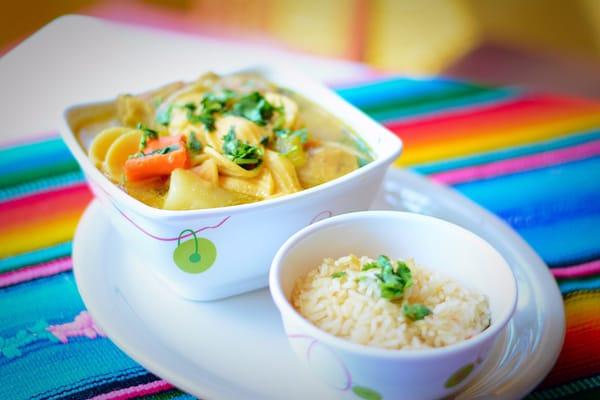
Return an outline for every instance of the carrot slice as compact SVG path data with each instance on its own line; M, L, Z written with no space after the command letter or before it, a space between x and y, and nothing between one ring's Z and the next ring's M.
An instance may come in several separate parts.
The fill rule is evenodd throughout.
M149 140L144 150L144 154L148 154L154 151L158 150L174 145L182 145L182 147L185 147L185 137L182 135L175 136L163 136L156 138L158 139Z
M321 141L319 140L310 138L304 145L305 148L308 149L318 147L321 145Z
M174 136L172 137L162 137L148 142L143 156L128 159L125 163L125 176L128 181L138 181L155 177L168 175L176 168L189 168L189 158L185 143L185 139L181 136ZM173 149L161 154L159 150L169 148Z

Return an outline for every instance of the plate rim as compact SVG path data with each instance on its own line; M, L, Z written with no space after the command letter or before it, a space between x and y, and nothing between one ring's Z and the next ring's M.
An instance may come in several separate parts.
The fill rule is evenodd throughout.
M528 268L536 268L539 275L545 277L545 282L535 282L540 286L546 286L543 291L543 304L554 303L554 312L547 315L553 318L546 318L552 329L545 329L550 333L543 335L542 340L551 340L554 349L552 357L547 358L546 362L533 379L527 380L525 384L521 381L520 388L515 394L515 398L530 393L547 375L556 362L563 344L566 330L563 299L557 284L546 265L528 244L511 228L498 218L453 189L436 183L412 172L395 168L391 168L383 183L389 180L407 181L418 187L424 187L428 190L444 196L442 201L454 206L460 215L460 208L471 209L475 215L480 214L483 221L490 223L502 233L499 237L508 237L507 241L514 241L518 253L525 252L524 256L533 259L537 265L528 265ZM86 285L85 274L86 268L80 266L81 261L80 249L87 246L82 244L85 229L95 214L103 212L97 200L93 200L84 213L76 230L73 242L73 269L75 280L85 306L98 324L115 344L130 357L152 373L166 380L187 393L197 393L204 398L235 398L234 394L224 394L219 386L204 383L200 387L162 365L156 358L146 355L142 349L138 349L120 334L114 334L118 329L103 314L93 312L97 305L94 299L94 289ZM128 304L124 295L117 292L121 290L113 286L112 288L121 299L115 302L124 302L135 315L135 310ZM168 351L169 345L154 335L153 339ZM536 308L536 315L540 314L539 304ZM538 351L542 348L546 351L547 347L540 345ZM138 316L139 321L144 322L142 318ZM248 399L248 393L243 394ZM185 360L193 364L191 360Z

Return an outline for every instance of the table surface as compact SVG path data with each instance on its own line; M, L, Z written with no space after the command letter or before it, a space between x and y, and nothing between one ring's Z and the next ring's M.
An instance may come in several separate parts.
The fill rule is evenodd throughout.
M370 68L362 64L325 58L252 44L202 37L150 28L134 27L83 16L64 16L50 23L0 59L0 104L9 106L12 111L3 115L5 129L0 134L0 141L6 142L39 133L55 131L63 111L67 106L78 103L111 98L116 93L138 93L166 82L195 78L200 70L229 71L260 63L290 66L314 78L333 84L342 84L367 78L375 74ZM149 59L149 54L175 54L168 62L148 61L150 65L140 67L140 60ZM36 107L31 107L32 93L35 93ZM185 51L173 50L173 43Z
M166 50L175 42L210 51L224 59L211 59L209 66L236 68L240 54L258 54L278 62L292 62L317 78L336 83L338 93L403 138L406 151L397 165L408 167L452 187L505 220L540 254L556 277L565 301L567 335L557 365L531 398L550 399L599 395L600 383L600 317L600 102L554 95L524 92L514 88L494 88L445 79L418 80L395 77L374 80L372 72L364 66L225 43L130 28L78 17L69 17L37 34L0 60L0 98L5 110L0 163L3 172L0 187L0 323L0 398L130 398L135 397L178 398L187 396L143 369L119 350L98 329L80 301L71 271L71 239L78 219L91 198L78 167L55 132L58 117L66 103L108 97L124 89L133 93L155 85L157 76L175 79L189 76L189 69L175 62L168 68L154 66L140 70L137 54L141 41ZM133 57L107 61L103 57L130 52ZM108 64L127 72L117 76L101 66ZM203 58L195 52L180 62L196 62ZM133 70L137 74L134 83L126 78Z

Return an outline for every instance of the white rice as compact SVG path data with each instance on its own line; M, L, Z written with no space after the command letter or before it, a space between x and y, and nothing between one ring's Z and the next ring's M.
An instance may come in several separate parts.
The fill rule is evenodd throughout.
M477 335L490 325L490 312L487 298L479 292L462 287L459 283L416 265L413 260L405 260L412 273L413 285L406 289L402 298L393 302L381 297L378 280L375 275L379 270L360 271L363 265L375 261L367 257L348 255L337 260L325 259L321 265L296 282L292 298L293 305L302 315L318 327L331 334L360 344L390 349L417 349L442 347L456 343ZM413 321L403 315L403 306L407 304L424 304L432 313L421 320ZM335 272L345 272L344 276L336 278L331 277ZM396 262L392 260L395 269Z

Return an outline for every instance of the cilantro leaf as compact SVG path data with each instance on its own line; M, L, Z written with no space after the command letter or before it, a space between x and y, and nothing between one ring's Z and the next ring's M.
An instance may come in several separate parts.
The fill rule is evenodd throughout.
M413 285L413 281L411 272L407 264L401 261L397 261L397 263L396 274L400 276L400 277L404 282L404 288L408 288L412 286Z
M227 107L227 103L235 97L235 93L230 90L225 90L218 93L213 93L209 92L204 95L201 100L201 104L204 112L208 112L211 113L224 111Z
M197 105L191 102L181 105L180 107L188 111L189 112L193 112L197 109Z
M188 112L188 116L187 117L190 122L195 123L202 123L208 131L213 131L215 128L215 119L211 114L203 113L199 114L195 114Z
M188 140L187 145L188 149L192 152L200 152L202 149L202 145L198 140L195 133L196 132L190 131L188 135Z
M332 274L331 277L335 279L336 278L340 278L347 275L347 273L343 271L339 271Z
M266 125L267 121L272 117L277 108L270 103L258 92L253 92L240 98L233 106L231 110L231 114L245 118L261 126Z
M158 132L145 126L141 123L138 123L135 128L142 131L142 135L140 139L139 149L142 151L146 148L147 145L149 140L153 140L158 138Z
M376 261L377 265L381 268L381 272L376 275L380 282L380 291L383 298L390 300L394 300L400 298L404 294L404 290L412 285L413 283L411 272L407 265L403 262L397 262L397 267L395 271L388 256L380 255Z
M130 158L138 158L151 156L156 155L162 155L170 153L180 149L180 146L176 144L172 145L170 145L163 148L154 150L148 153L138 152L128 157Z
M224 137L223 135L223 152L227 155L233 155L236 153L238 145L238 141L235 135L235 131L233 127L232 127Z
M223 152L227 158L246 169L252 169L258 166L262 161L263 152L261 148L239 140L236 137L234 129L230 128L229 132L223 137L223 144L222 148Z
M172 145L159 149L155 150L145 155L150 155L157 154L162 155L170 153L180 149L180 146L178 145Z
M403 290L401 286L394 282L388 282L382 282L380 285L381 296L386 299L390 300L394 300L400 298L403 294Z
M415 321L424 319L424 318L432 313L429 308L422 304L405 304L403 308L403 312L405 316L411 320Z
M380 255L377 260L377 262L380 266L382 268L382 272L390 271L393 269L392 266L390 259L386 256L384 255Z
M202 123L208 131L212 131L215 127L215 118L214 114L225 112L228 108L228 103L235 97L235 93L230 90L224 90L224 91L217 93L208 92L203 95L200 101L200 112L196 113L199 107L193 103L186 103L181 107L187 109L187 119L193 123Z

